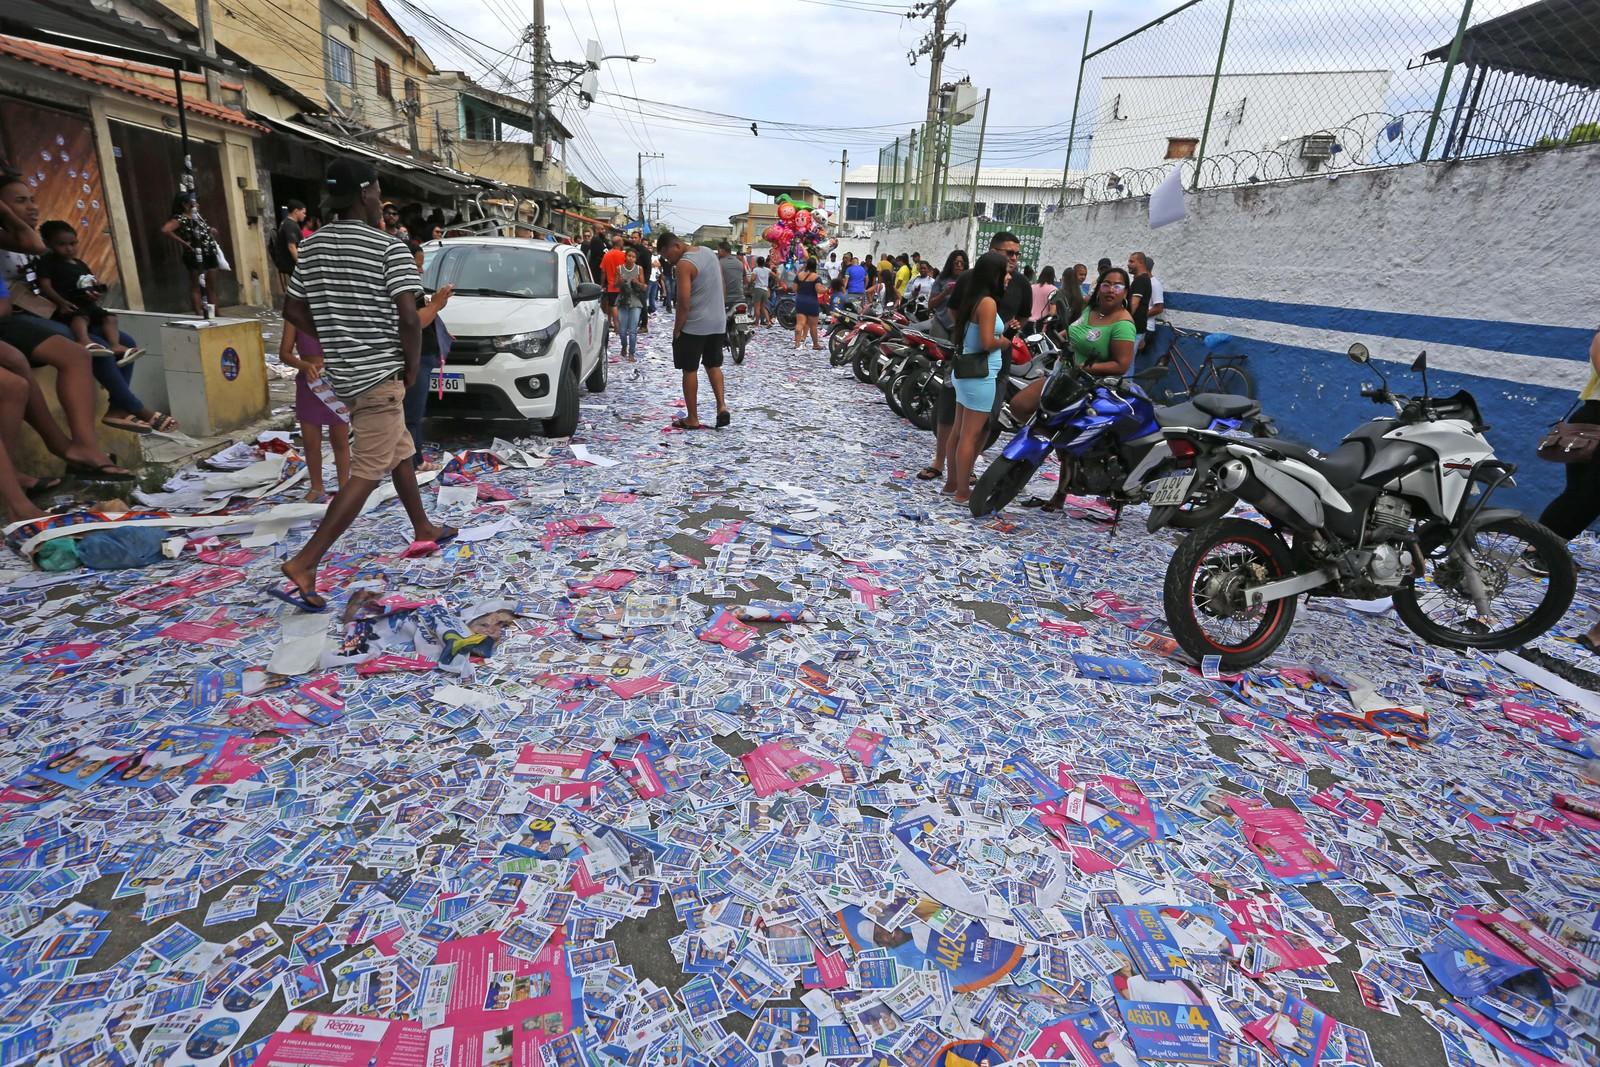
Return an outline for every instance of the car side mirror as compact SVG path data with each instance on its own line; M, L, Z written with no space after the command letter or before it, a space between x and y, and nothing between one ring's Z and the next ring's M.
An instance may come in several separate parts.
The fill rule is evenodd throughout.
M1365 364L1369 363L1371 358L1369 350L1364 344L1358 342L1352 344L1348 350L1348 356L1352 362L1359 364Z
M581 282L574 288L573 299L575 303L581 303L599 301L604 291L603 287L593 282Z

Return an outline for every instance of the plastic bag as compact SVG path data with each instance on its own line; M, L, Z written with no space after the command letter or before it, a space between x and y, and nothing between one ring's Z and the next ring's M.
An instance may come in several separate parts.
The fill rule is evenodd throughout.
M130 528L97 531L86 535L79 540L77 547L78 557L84 565L97 570L112 570L144 567L162 560L162 531L154 528Z

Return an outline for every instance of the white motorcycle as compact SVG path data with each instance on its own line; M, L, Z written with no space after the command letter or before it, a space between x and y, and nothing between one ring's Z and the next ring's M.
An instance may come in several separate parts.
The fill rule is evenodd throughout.
M1164 588L1165 615L1179 644L1196 660L1216 656L1225 670L1245 668L1266 658L1288 636L1301 594L1368 599L1391 598L1400 621L1428 642L1454 648L1509 649L1541 636L1564 615L1574 596L1577 571L1564 540L1518 511L1485 506L1492 492L1512 482L1514 466L1496 459L1476 402L1466 391L1441 399L1428 394L1425 352L1411 367L1422 375L1422 397L1393 394L1379 369L1380 387L1362 386L1361 395L1393 407L1395 413L1359 426L1329 455L1279 439L1253 439L1180 428L1166 433L1195 445L1195 468L1153 485L1150 530L1170 524L1192 487L1214 483L1260 511L1268 525L1226 517L1194 529L1167 566ZM1372 366L1367 347L1356 343L1348 353L1355 363Z

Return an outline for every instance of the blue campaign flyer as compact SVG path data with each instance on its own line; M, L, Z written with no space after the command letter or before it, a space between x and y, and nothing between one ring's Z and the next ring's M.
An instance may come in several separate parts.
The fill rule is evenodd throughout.
M1113 905L1106 909L1115 929L1144 977L1157 981L1177 980L1184 977L1183 972L1189 965L1175 937L1155 905Z
M1157 681L1157 675L1152 669L1135 659L1090 656L1083 654L1074 654L1072 660L1083 677L1112 682L1135 684L1149 684Z
M835 918L854 952L872 948L886 949L889 958L913 971L930 969L945 975L955 992L969 992L995 984L1016 969L1023 957L1022 945L990 937L980 922L970 922L963 931L949 936L937 932L923 922L910 922L901 928L887 928L877 923L857 906L851 905L836 913ZM913 911L919 916L938 910L937 902L921 901Z
M1023 751L1019 750L1008 755L1003 766L1005 772L1018 778L1030 787L1037 796L1036 802L1042 803L1057 800L1065 796L1066 792L1051 775L1047 774L1031 761Z
M1116 1004L1127 1028L1135 1053L1139 1058L1152 1061L1211 1062L1216 1059L1217 1021L1210 1008L1198 1005L1127 1000L1118 995Z

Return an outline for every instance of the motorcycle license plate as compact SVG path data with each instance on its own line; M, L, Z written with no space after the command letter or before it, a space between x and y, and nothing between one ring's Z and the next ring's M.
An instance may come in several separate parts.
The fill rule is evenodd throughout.
M1186 501L1190 484L1194 478L1192 472L1179 475L1170 476L1154 483L1150 499L1151 506L1155 507L1180 505Z
M734 320L737 325L750 325L753 321L752 317L747 314L741 314L735 316Z
M464 374L450 373L441 374L435 373L430 376L429 389L434 392L455 393L464 393L466 384Z

